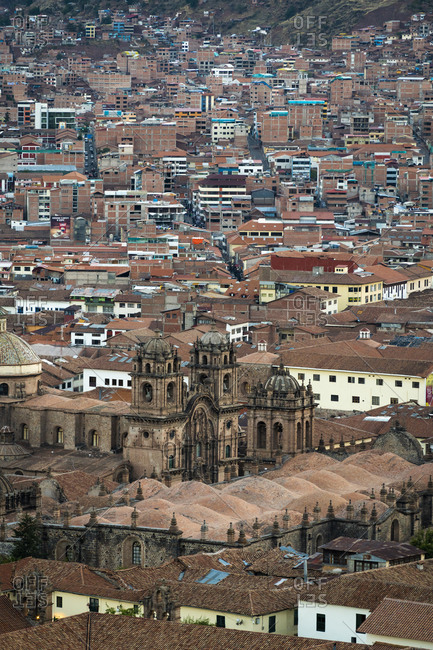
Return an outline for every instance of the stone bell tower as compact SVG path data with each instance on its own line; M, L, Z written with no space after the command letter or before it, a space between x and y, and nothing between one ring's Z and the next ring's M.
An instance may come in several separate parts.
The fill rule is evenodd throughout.
M254 388L250 396L248 407L247 456L261 460L267 460L286 455L293 455L311 450L313 445L314 410L315 406L311 383L307 386L300 385L294 377L282 365L278 368L274 368L272 374L267 380L265 384Z
M237 377L238 367L233 346L226 337L216 330L212 329L196 342L192 351L190 364L191 372L191 387L207 386L216 402L220 407L236 403L238 399L237 390Z
M180 360L175 351L166 340L157 336L138 347L137 355L134 362L134 368L131 374L132 382L132 409L138 413L145 413L149 416L165 416L183 411L183 375L180 371Z

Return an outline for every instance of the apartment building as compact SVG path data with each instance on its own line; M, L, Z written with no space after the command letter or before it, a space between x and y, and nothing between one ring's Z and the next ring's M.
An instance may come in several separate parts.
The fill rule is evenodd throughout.
M348 273L344 268L341 272L324 272L320 266L312 271L274 271L269 267L263 266L260 270L260 302L268 302L275 299L278 295L290 294L298 287L315 287L323 291L335 294L339 312L350 306L377 302L383 300L383 280L371 273L363 272Z
M296 379L307 384L311 382L316 402L323 409L347 411L366 411L375 407L401 403L412 400L420 404L426 404L427 386L433 379L433 362L426 361L369 357L361 354L352 356L342 356L316 353L310 356L297 351L290 351L284 355L284 365Z

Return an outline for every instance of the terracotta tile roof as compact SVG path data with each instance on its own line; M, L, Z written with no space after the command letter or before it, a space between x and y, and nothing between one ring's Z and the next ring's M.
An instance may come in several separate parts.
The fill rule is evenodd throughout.
M309 359L302 348L301 350L283 352L281 356L285 365L289 367L300 368L308 368L360 372L393 374L409 376L427 377L432 371L433 361L428 361L416 360L377 358L372 357L364 358L359 355L354 356L334 354L321 354L315 353L314 358Z
M399 598L433 605L433 560L425 560L390 567L343 575L317 587L310 586L310 593L324 594L327 603L349 607L365 608L372 611L380 604L385 597L392 598ZM299 599L302 600L302 593ZM422 567L421 571L418 567Z
M75 650L81 644L94 650L105 650L110 647L119 650L140 650L150 647L154 650L191 650L208 650L219 647L225 650L309 650L317 647L323 650L348 650L355 647L353 644L338 643L273 634L261 634L239 630L231 630L207 626L180 624L180 623L105 614L85 613L55 622L35 627L30 630L14 632L3 636L2 641L7 650L27 650L31 648L42 648L46 650ZM368 646L357 644L356 650L366 650Z
M6 596L0 596L0 634L11 632L29 627L31 627L30 623L29 623L18 609L14 607L10 599Z
M363 623L359 629L360 632L389 637L397 639L401 638L416 641L422 641L431 642L433 638L433 604L409 601L399 599L385 598L382 602Z

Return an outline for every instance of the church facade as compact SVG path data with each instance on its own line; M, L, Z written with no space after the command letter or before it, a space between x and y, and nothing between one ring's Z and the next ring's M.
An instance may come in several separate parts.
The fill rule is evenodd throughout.
M189 386L185 383L185 377L181 370L181 362L175 351L164 339L156 337L139 346L132 374L132 397L129 432L123 443L124 458L130 462L133 468L133 479L142 476L164 476L167 482L174 480L201 480L212 483L232 478L238 474L238 457L239 435L238 418L240 406L237 394L237 365L233 346L221 333L211 330L195 343L191 351Z
M314 401L311 386L302 386L282 367L273 369L264 384L259 382L250 393L248 403L241 403L238 396L239 370L234 347L223 334L214 329L207 332L190 347L189 376L185 374L175 348L164 338L158 335L138 345L131 376L132 402L105 402L82 395L40 389L41 361L26 342L3 328L0 332L0 425L9 427L18 443L31 453L35 449L49 447L60 450L80 450L96 457L101 454L115 454L117 459L111 478L120 483L145 476L162 479L168 486L174 481L200 480L209 483L229 480L245 473L256 472L261 463L279 464L283 457L312 449L314 418ZM239 416L242 410L248 412L246 436L240 433Z

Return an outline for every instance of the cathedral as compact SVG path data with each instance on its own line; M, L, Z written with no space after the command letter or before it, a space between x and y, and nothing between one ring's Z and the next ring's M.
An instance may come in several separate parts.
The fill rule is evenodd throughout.
M163 479L168 485L175 481L199 480L209 483L226 481L249 472L264 464L281 462L282 457L312 449L314 418L314 402L311 387L301 386L283 367L274 368L264 385L260 383L249 393L247 405L238 399L239 369L233 344L222 334L215 329L208 331L191 347L188 376L183 372L181 358L166 339L158 335L138 345L131 376L131 402L102 402L82 394L41 387L42 363L28 344L17 336L6 331L5 322L0 320L0 426L8 427L9 438L28 456L40 448L81 452L91 456L103 454L112 458L112 478L120 483L145 476ZM248 421L246 435L240 433L239 415L246 411ZM13 467L22 470L20 456L15 453ZM7 446L11 453L17 447Z
M238 418L240 407L238 400L237 364L233 347L224 336L215 330L211 330L195 343L191 351L189 388L181 371L181 362L174 349L162 338L156 337L139 346L132 374L132 397L129 432L123 443L124 457L130 461L133 468L133 479L146 474L159 476L164 475L171 480L188 480L195 479L213 483L237 476L239 436Z

